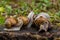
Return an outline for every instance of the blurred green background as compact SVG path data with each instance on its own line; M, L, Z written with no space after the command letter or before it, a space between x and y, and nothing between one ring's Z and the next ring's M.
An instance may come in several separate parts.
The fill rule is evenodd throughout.
M41 12L45 12L49 14L51 18L50 17L50 22L53 23L56 21L60 22L60 0L0 0L0 24L4 24L5 18L6 17L1 15L7 15L20 14L24 16L27 16L30 11L34 11L35 14L39 14Z

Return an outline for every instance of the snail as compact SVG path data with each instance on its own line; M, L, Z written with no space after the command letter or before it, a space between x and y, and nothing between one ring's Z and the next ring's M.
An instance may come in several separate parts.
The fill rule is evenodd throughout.
M41 12L43 13L38 14L34 21L35 25L37 25L39 27L39 31L43 30L46 31L47 31L47 30L49 27L49 21L50 17L47 13Z

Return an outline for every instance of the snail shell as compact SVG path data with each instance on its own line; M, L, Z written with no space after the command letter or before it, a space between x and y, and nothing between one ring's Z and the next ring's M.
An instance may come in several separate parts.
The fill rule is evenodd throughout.
M10 28L15 25L17 24L17 22L15 18L11 16L7 18L6 19L5 24L6 28Z
M23 21L23 25L27 25L29 21L30 20L26 17L24 16L20 16L17 18Z
M49 26L49 20L50 16L46 13L43 13L43 12L39 14L38 15L35 19L34 22L39 28L39 31L42 30L48 31L47 30Z

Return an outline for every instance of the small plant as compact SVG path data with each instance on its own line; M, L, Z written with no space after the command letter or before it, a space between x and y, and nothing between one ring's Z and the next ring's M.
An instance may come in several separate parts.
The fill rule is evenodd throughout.
M8 14L12 13L12 7L10 5L6 5L5 8L5 9Z

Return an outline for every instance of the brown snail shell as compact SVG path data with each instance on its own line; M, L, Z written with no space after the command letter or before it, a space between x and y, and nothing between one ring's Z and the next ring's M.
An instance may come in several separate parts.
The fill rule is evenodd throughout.
M49 27L49 22L50 24L49 20L50 16L48 14L44 13L40 13L35 19L35 21L34 19L35 26L36 24L39 29L39 31L43 30L46 31L47 31L47 30Z
M7 28L10 28L17 24L17 22L15 18L11 16L11 17L6 18L5 25Z
M22 19L23 23L23 25L27 25L29 23L29 19L27 17L23 16L20 16L17 18Z
M48 20L41 16L36 20L34 20L34 22L36 25L40 25L42 23L47 21Z

